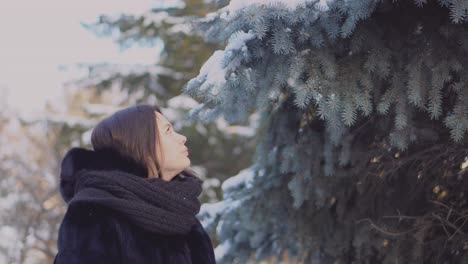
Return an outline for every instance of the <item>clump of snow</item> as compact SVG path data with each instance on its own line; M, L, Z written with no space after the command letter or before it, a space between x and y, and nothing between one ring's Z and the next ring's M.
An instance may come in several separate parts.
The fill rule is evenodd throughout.
M212 12L207 14L202 18L201 17L200 22L208 23L213 21L219 16L218 11L214 11L216 12Z
M226 48L225 50L237 50L245 47L245 43L255 37L255 34L251 33L252 32L247 33L243 32L238 32L233 39L230 39L229 43Z
M206 189L207 189L211 187L216 187L220 186L220 180L216 178L208 178L210 179L205 179L203 183L203 187Z
M83 76L79 76L73 82L76 86L87 87L91 87L96 85L102 82L103 80L112 79L116 77L132 75L140 75L149 74L156 77L160 75L168 76L177 80L183 78L183 74L179 72L176 72L171 69L158 65L130 64L107 64L102 64L92 66L92 70L83 74ZM82 67L89 67L86 63Z
M240 50L244 55L247 51L247 49L246 42L254 38L255 38L255 34L254 34L249 31L248 33L241 31L239 31L235 33L230 37L229 42L226 48L225 49L225 56L232 59L232 55ZM242 59L243 56L236 56L235 58L230 61L228 65L225 66L227 71L228 70L234 70L239 67L241 63L243 58ZM235 73L231 73L232 76Z
M303 7L306 3L315 2L312 0L231 0L228 6L223 8L220 17L224 19L229 19L233 14L242 9L250 5L270 5L278 3L284 4L290 11L293 11L299 7ZM314 6L318 9L324 11L328 10L328 3L334 0L321 0Z
M169 17L169 14L166 12L150 12L152 11L148 12L143 15L144 19L144 23L143 24L144 26L148 26L149 24L153 23L156 25L160 25L162 22L163 21Z
M171 16L166 12L164 11L154 12L150 11L144 14L143 13L144 20L143 25L146 26L150 25L152 22L155 26L159 26L164 22L171 24L179 24L185 22L185 18L181 17Z
M217 262L221 260L229 250L230 246L231 248L231 242L230 244L229 240L227 240L220 244L216 247L214 251L216 260Z
M205 203L201 205L200 211L198 215L200 216L201 221L200 221L203 226L205 229L209 229L212 225L218 216L223 213L226 208L224 200L219 202L213 203Z
M221 19L228 20L232 19L234 17L233 13L234 14L246 7L252 5L271 5L279 3L283 4L289 11L293 11L298 8L305 6L305 4L314 2L317 0L231 0L229 4L225 7L221 9L216 13ZM329 3L335 0L320 0L315 4L315 8L321 11L329 11ZM204 18L207 23L215 18L213 14L208 14L211 15Z
M89 118L77 116L72 116L65 114L56 114L52 115L52 114L48 116L48 121L53 123L62 124L66 124L70 127L80 127L89 128L93 127L96 123L98 121L89 119Z
M216 202L219 200L217 196L217 194L214 188L219 187L220 185L220 180L216 178L208 178L203 181L203 188L204 192L208 198L208 201L211 202Z
M169 99L167 103L169 108L180 109L190 109L198 105L199 103L190 97L185 95L178 95Z
M245 185L246 189L252 186L253 181L255 174L253 168L254 167L249 167L240 171L237 175L231 177L223 182L222 187L223 192L226 193L232 190L237 188L241 185Z
M12 250L15 245L16 244L11 242L20 240L19 239L19 235L16 230L12 227L7 225L4 225L0 227L0 234L2 238L0 241L0 248L8 249L9 251Z
M186 4L184 0L173 0L169 1L153 1L155 2L153 6L154 8L159 9L182 9L186 7Z
M93 129L91 128L92 129L88 129L87 131L82 134L81 139L84 144L88 144L89 146L91 143L91 137Z
M316 5L315 3L315 7L321 11L323 11L324 12L329 10L329 3L333 0L320 0Z
M179 23L177 24L176 24L169 29L169 32L174 33L178 33L191 34L193 30L193 26L191 24L187 23Z
M217 127L217 129L224 132L225 134L230 135L238 135L246 137L253 137L256 133L256 128L258 125L258 121L253 118L250 119L250 124L247 126L242 126L238 125L234 126L230 126L225 119L222 116L217 119L216 119L215 123Z
M226 9L228 9L226 11L233 13L245 7L253 4L264 5L268 5L277 3L281 3L286 5L289 9L293 10L297 8L297 7L306 3L308 1L300 0L285 0L281 1L277 0L231 0L229 4Z
M182 114L178 110L168 107L170 108L166 108L160 107L162 113L167 119L169 121L174 123L179 121L182 120ZM180 125L174 124L173 123L174 129L179 129L180 127Z
M195 127L196 131L202 135L206 135L208 131L207 131L206 127L200 124L201 123L196 123Z
M120 108L113 105L104 104L90 103L87 103L83 104L82 108L86 113L94 115L108 115L113 113L120 109Z
M189 168L191 168L191 170L193 170L195 174L201 178L202 180L206 179L207 173L207 169L205 167L197 165L193 165Z
M200 78L206 77L206 81L218 85L224 85L226 81L225 76L225 71L222 67L222 63L221 63L224 57L224 51L220 50L216 50L213 54L204 64L200 69L200 73L198 78L202 77Z
M253 137L255 134L255 130L249 127L243 126L232 126L230 130L232 134L233 133L246 137Z
M223 68L223 61L227 55L228 58L234 51L241 50L245 51L247 49L246 42L254 38L256 36L252 32L247 33L239 31L230 39L228 44L224 51L220 50L215 51L211 57L207 60L201 68L198 76L190 81L188 87L192 83L203 83L199 88L199 91L204 92L208 90L214 97L220 93L219 89L225 85L226 81L226 74L227 70L235 70L239 65L241 61L241 58L232 61Z

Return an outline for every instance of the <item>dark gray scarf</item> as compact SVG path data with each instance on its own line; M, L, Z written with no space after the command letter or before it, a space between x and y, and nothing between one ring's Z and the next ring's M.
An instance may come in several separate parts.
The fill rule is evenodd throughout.
M199 212L200 204L198 197L202 190L201 181L194 177L178 175L170 181L165 181L159 178L141 178L122 171L85 171L78 174L78 179L75 189L75 196L71 202L88 202L105 206L114 210L122 214L135 224L151 232L156 233L170 235L188 233L197 220L195 215Z

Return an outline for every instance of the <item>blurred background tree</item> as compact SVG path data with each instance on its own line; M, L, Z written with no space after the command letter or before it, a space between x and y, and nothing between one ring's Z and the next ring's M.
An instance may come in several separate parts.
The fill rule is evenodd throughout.
M63 131L59 128L50 127L45 120L32 122L19 119L10 109L4 109L0 114L0 170L1 175L0 182L0 208L1 212L0 219L1 224L0 229L2 236L0 243L0 263L51 263L56 253L56 242L59 225L65 212L65 208L59 193L57 176L60 170L59 163L64 148L70 146L61 142Z

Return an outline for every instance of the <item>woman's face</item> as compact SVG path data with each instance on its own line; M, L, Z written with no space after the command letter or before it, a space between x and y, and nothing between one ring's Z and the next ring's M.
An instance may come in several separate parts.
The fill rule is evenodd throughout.
M188 157L188 148L184 145L187 139L186 137L175 132L171 124L163 115L158 112L155 112L159 138L159 142L156 142L157 146L156 147L158 163L164 180L169 181L183 170L190 166L190 160Z

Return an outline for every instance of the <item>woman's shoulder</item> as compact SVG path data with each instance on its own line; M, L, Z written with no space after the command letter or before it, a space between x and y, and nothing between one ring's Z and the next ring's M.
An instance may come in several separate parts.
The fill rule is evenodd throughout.
M116 230L116 220L111 211L105 207L93 204L81 203L73 203L69 205L60 225L59 229L58 246L68 244L72 241L88 240L93 236L103 240L115 242L116 236L115 232Z
M96 205L88 204L71 204L68 207L59 229L58 240L57 242L58 250L55 263L119 263L121 248L121 244L117 238L116 229L113 223L113 218L109 213L107 209Z
M59 244L62 242L60 236L70 236L70 234L76 236L75 241L90 239L90 236L97 237L107 240L125 247L132 247L143 242L150 244L154 247L169 245L177 245L183 242L183 236L164 235L151 233L134 224L123 215L116 211L102 205L85 202L75 203L71 202L69 205L61 224L59 234Z
M110 209L105 207L98 204L88 203L70 203L67 208L67 210L62 221L62 223L74 226L78 225L79 226L99 226L101 225L108 226L110 223L115 221L115 217L113 213Z

